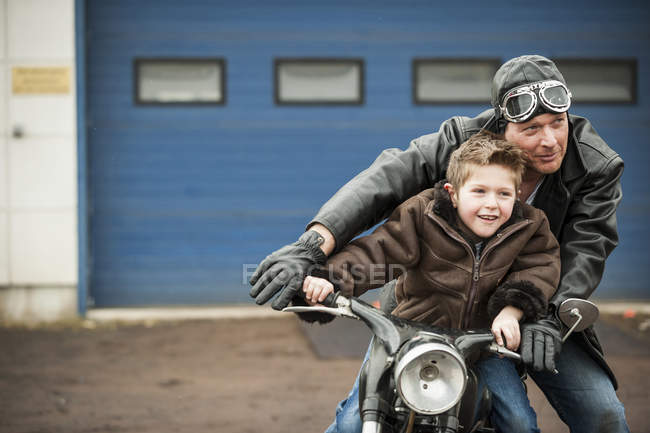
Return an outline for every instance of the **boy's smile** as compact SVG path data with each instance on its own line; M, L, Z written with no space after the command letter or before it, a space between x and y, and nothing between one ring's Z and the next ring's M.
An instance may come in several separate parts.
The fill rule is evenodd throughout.
M446 185L451 197L452 202L456 208L459 216L464 224L476 235L483 238L487 238L491 236L510 218L516 197L514 175L512 171L504 166L492 164L493 165L480 166L472 164L470 170L471 174L457 192L450 184Z

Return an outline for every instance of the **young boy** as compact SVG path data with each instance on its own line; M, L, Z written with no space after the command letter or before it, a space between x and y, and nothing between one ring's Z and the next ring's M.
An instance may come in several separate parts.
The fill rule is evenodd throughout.
M327 261L328 274L345 296L358 296L369 289L383 286L391 276L387 270L398 268L398 276L395 288L397 306L391 314L407 319L450 328L473 328L490 327L497 343L515 351L520 341L519 321L535 321L546 313L547 302L558 286L560 273L559 246L549 228L544 212L516 200L525 164L524 155L520 148L486 131L473 136L452 153L447 171L448 182L441 182L406 201L395 210L388 220L370 235L355 240ZM526 419L509 421L520 426L516 431L536 431L536 416L528 401L513 363L505 358L491 357L477 363L479 375L494 395L494 417L509 418L511 414L499 413L499 401L520 399L529 409ZM330 281L311 276L304 279L303 288L307 301L313 304L323 301L334 288Z

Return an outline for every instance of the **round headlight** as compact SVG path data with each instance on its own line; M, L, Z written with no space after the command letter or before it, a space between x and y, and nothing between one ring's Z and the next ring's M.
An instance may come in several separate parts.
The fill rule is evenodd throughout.
M416 346L405 347L406 351L398 356L398 361L394 374L397 390L404 403L416 412L431 415L438 414L446 411L458 403L464 391L466 383L466 366L461 356L451 348L443 344L434 342L427 342Z

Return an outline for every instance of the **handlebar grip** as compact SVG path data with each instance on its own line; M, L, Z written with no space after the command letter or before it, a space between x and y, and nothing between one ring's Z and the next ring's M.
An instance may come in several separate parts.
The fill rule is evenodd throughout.
M337 307L336 299L337 299L339 295L337 292L333 292L329 294L328 295L322 303L321 301L321 305L328 307L333 307L333 308Z

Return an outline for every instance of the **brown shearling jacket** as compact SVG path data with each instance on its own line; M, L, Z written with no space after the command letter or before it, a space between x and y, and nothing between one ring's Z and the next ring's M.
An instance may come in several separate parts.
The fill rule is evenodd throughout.
M449 328L473 328L490 327L492 319L505 305L512 305L525 311L523 320L535 320L546 313L548 299L555 293L560 277L560 259L559 246L549 227L548 221L543 211L517 201L512 216L491 238L484 241L478 259L474 247L461 233L457 227L457 214L441 181L435 188L426 190L403 203L392 214L389 219L370 235L355 240L327 261L327 265L332 278L338 285L344 295L357 297L369 289L379 287L398 275L395 292L398 305L392 314L403 318Z

